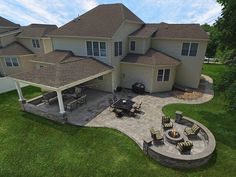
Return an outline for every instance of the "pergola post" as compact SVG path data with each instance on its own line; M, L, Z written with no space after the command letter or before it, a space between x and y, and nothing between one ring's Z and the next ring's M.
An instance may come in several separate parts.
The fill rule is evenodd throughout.
M61 91L56 91L57 93L58 102L59 104L60 114L64 114L65 112L63 100Z
M15 85L18 93L19 99L20 102L24 102L25 100L23 96L23 95L20 85L18 81L15 81Z

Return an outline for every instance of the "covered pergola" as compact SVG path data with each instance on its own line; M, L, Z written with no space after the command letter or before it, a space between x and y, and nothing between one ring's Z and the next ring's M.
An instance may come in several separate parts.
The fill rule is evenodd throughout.
M17 91L19 96L19 100L21 103L23 105L27 103L24 97L19 83L23 83L38 87L39 87L45 90L54 91L57 93L57 97L59 108L59 113L64 116L65 111L62 94L62 91L79 85L93 80L101 76L109 76L110 81L109 83L111 84L109 88L103 88L106 90L110 90L111 93L113 90L112 74L113 68L110 66L100 62L95 59L89 58L85 58L72 56L54 65L33 70L33 71L16 74L9 77L10 79L14 80Z

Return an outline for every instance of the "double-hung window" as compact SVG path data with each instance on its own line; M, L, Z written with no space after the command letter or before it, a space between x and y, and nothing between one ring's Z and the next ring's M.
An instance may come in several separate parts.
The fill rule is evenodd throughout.
M106 55L106 44L105 42L93 41L86 41L87 53L88 56L98 56L105 57Z
M18 59L15 57L5 57L5 63L7 67L18 67L19 65Z
M135 51L135 41L131 41L130 44L130 49L131 51Z
M40 44L38 39L32 39L32 44L34 48L40 48Z
M115 51L114 55L117 56L122 56L122 41L118 42L114 42L114 53Z
M182 48L181 55L186 56L196 56L198 47L198 43L183 43Z
M161 82L165 81L169 81L170 73L170 69L159 69L158 72L157 77L157 81L161 81Z

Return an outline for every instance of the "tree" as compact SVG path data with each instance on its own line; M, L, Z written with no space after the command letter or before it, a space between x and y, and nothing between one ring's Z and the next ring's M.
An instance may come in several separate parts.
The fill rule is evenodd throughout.
M206 53L206 57L214 58L216 54L217 49L220 43L219 39L220 33L215 25L210 26L210 25L205 23L205 24L202 25L202 28L207 32L210 34L207 48Z

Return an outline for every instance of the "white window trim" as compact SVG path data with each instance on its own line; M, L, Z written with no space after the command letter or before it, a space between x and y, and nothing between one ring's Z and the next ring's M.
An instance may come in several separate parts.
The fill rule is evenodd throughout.
M114 44L114 56L117 57L122 56L123 56L123 41L115 41ZM118 55L116 56L115 55L115 43L118 43ZM122 43L121 47L122 46L121 50L122 52L121 56L119 52L120 50L120 42Z
M15 68L20 67L20 63L18 59L19 58L15 56L7 56L7 57L4 57L4 62L6 67L11 68ZM12 65L13 66L7 66L6 59L8 57L8 59L9 57ZM13 63L12 58L16 58L18 65L19 66L14 66Z
M190 57L188 56L192 57L196 57L198 52L198 47L197 49L196 56L192 56L188 55L190 54L190 51L192 43L197 43L199 47L199 42L183 42L182 45L181 52L181 56ZM186 55L182 55L183 45L185 43L189 43L188 54Z
M165 69L158 69L157 73L157 77L156 78L157 82L169 82L170 80L170 79L171 69L167 69L169 68ZM158 74L159 70L163 70L162 80L160 81L158 81ZM169 77L167 81L164 80L166 70L169 70L170 72L169 73Z
M107 42L103 41L90 40L86 40L85 42L86 50L86 54L87 56L98 57L103 58L107 58ZM106 52L106 56L101 56L100 47L100 42L104 42L105 44ZM93 42L98 42L99 54L99 56L94 56ZM87 44L87 42L91 42L92 44L92 55L88 55Z

